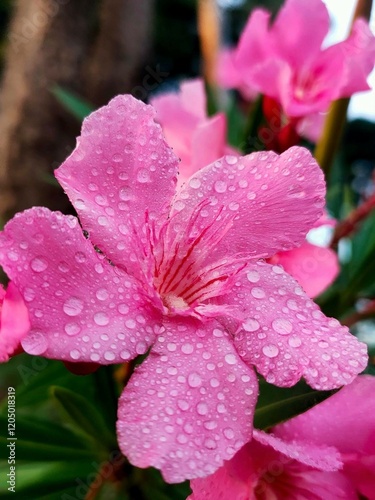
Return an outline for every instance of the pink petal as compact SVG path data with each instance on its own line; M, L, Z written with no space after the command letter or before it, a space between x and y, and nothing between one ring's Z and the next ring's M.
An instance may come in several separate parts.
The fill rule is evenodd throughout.
M194 222L198 233L216 220L226 221L231 226L224 230L216 251L210 257L211 261L220 256L227 256L229 250L232 255L241 252L255 256L273 256L277 251L290 249L303 242L305 235L322 213L324 203L325 185L321 170L309 152L305 148L293 147L280 156L272 152L254 153L243 158L227 157L197 172L180 191L173 206L174 212L179 211L172 222L179 227L189 219L203 199L208 201Z
M272 258L272 263L282 265L286 272L295 278L300 284L309 297L315 297L325 290L335 279L339 272L338 258L335 252L328 248L321 247L305 242L298 248L285 252L280 252Z
M186 180L202 168L212 163L223 156L227 147L226 140L226 118L224 114L220 113L201 123L194 132L192 138L192 163L189 169L180 169L180 176Z
M330 21L328 11L324 3L320 0L309 0L307 3L300 0L287 0L279 12L271 29L271 39L279 56L286 60L295 68L303 67L313 60L320 51L321 45L329 30Z
M357 377L354 381L326 400L304 413L277 427L277 435L284 439L299 439L311 441L317 445L323 444L336 447L342 453L370 454L370 449L375 455L375 377L364 375Z
M146 307L145 299L136 280L111 264L98 252L84 236L76 218L41 208L33 208L18 215L8 223L0 237L0 261L8 275L19 289L28 307L32 331L22 340L23 349L28 353L66 361L95 362L106 364L126 361L140 354L145 353L155 338L155 333L151 326L156 326L159 318Z
M209 476L192 480L190 484L193 492L186 500L216 500L220 499L225 500L229 491L232 500L255 500L251 493L253 488L259 478L259 473L253 462L254 455L253 450L256 451L253 446L254 440L240 449L230 461L225 461L222 467L213 474ZM255 446L260 448L260 444Z
M184 108L201 120L207 119L207 113L206 109L207 105L206 100L206 93L204 83L204 81L200 78L188 81L181 82L180 89L181 102Z
M276 451L288 457L308 466L324 471L335 471L342 468L343 464L339 453L336 448L327 446L323 444L318 446L309 441L280 439L277 435L266 433L258 430L254 430L253 437L259 443L265 446L270 446Z
M274 56L272 39L269 32L269 24L271 15L268 11L261 9L255 9L252 13L243 31L237 48L233 56L234 63L241 76L246 81L253 68L262 63L268 58Z
M317 143L321 136L323 131L324 122L327 117L327 113L322 113L321 112L308 115L301 120L298 125L297 130L299 135L306 138L314 143Z
M367 22L363 19L357 19L353 27L352 32L349 38L341 43L334 46L328 49L340 52L341 56L344 60L346 68L346 79L345 84L340 88L340 97L346 97L350 96L356 92L367 90L370 88L367 82L367 77L374 67L375 63L375 38L371 31Z
M1 308L1 319L0 342L0 362L7 361L17 348L20 342L28 332L30 328L30 323L27 309L22 297L14 283L10 282L7 287Z
M144 223L146 208L151 218L167 212L172 197L175 191L178 163L177 159L163 138L160 126L154 122L155 110L130 96L117 96L106 106L91 114L84 122L81 136L78 140L76 149L56 172L56 176L78 212L83 228L89 232L91 241L96 245L115 263L124 263L124 255L132 254L134 246L131 235L134 230Z
M257 380L254 372L243 363L236 353L228 337L213 320L203 324L191 319L171 321L165 325L167 329L158 339L148 358L136 370L125 389L120 400L117 426L120 448L133 465L140 467L153 466L161 470L166 482L177 482L213 473L252 437L252 417L257 396Z
M218 60L217 75L218 83L225 88L238 88L242 82L242 78L240 73L236 66L235 57L236 51L232 49L224 49L219 55Z
M367 348L352 335L346 327L340 325L337 320L325 317L314 302L306 296L301 287L280 267L260 262L244 270L231 295L223 299L227 302L240 304L243 310L242 325L235 333L235 343L239 353L245 361L256 366L257 370L271 383L276 385L290 387L303 376L311 387L321 390L336 388L351 382L367 365Z

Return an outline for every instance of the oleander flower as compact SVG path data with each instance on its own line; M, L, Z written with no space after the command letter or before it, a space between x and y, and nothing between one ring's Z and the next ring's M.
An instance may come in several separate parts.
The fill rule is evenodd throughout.
M218 113L211 117L207 116L206 105L206 96L203 79L197 79L181 82L180 92L171 92L165 93L151 99L150 103L156 110L156 121L162 125L163 133L168 143L180 159L178 184L179 186L198 170L208 165L226 154L233 154L234 150L226 143L227 121L224 113Z
M355 21L351 34L346 41L322 49L323 41L329 30L330 19L326 6L321 0L312 0L308 2L297 0L287 0L271 25L271 13L263 9L255 9L250 16L236 48L223 53L218 69L218 77L221 84L229 88L238 88L243 94L245 98L258 92L275 101L275 110L280 105L284 124L291 120L294 124L295 128L305 135L317 137L317 120L322 123L321 119L311 119L311 115L326 112L331 102L342 97L348 97L357 92L369 89L367 77L375 65L375 39L366 21L360 18ZM307 122L294 120L309 117ZM313 134L308 133L313 123Z
M171 92L163 94L151 100L151 104L156 110L156 120L161 126L168 143L181 160L179 165L178 186L186 183L191 176L200 169L220 158L226 153L240 156L239 152L230 147L226 142L226 136L227 122L224 114L219 114L211 118L207 118L206 109L206 97L203 80L197 79L181 83L181 92ZM310 297L315 297L325 290L335 279L339 271L338 259L336 253L330 249L312 244L305 240L300 247L287 251L282 251L270 258L269 262L282 265L288 274L294 277ZM321 226L327 223L327 219L317 222L317 226Z
M28 333L30 326L27 308L17 288L11 281L6 290L0 284L0 362L7 362L11 356L16 353L22 339ZM12 253L8 256L11 260Z
M152 108L129 96L119 96L85 119L77 147L55 174L79 214L79 219L36 207L14 216L0 236L0 263L21 292L28 306L32 330L21 344L28 353L71 362L121 363L147 353L147 358L134 371L120 398L117 429L120 448L133 464L139 467L155 466L169 483L211 474L251 439L253 414L258 392L255 368L270 382L289 387L303 376L313 388L327 389L347 384L367 365L366 347L334 319L327 318L283 269L260 260L298 245L323 211L325 187L321 170L306 148L293 148L280 156L269 151L243 157L227 156L198 171L176 192L178 161L163 137Z
M254 431L254 440L245 446L229 461L212 476L192 481L191 485L193 492L189 500L214 500L225 499L228 492L237 500L262 500L268 498L282 499L331 500L358 500L362 498L375 499L375 421L374 417L375 405L375 376L359 376L350 384L328 399L303 414L275 427L272 434Z

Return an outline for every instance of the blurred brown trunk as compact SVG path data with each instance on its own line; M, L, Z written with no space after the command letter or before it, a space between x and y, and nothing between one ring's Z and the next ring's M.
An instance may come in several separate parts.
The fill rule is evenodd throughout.
M5 68L0 98L0 217L4 222L16 212L38 204L64 211L68 210L69 205L65 196L60 188L46 181L74 147L76 137L79 133L79 124L56 100L50 91L56 84L75 92L98 105L105 104L114 94L131 91L144 64L150 44L150 28L153 0L18 0L10 28Z

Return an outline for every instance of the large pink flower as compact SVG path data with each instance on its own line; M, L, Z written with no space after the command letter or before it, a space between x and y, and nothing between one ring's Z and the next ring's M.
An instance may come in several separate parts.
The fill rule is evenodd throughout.
M243 91L246 96L256 91L274 99L281 105L285 114L289 117L303 117L314 113L326 111L331 102L341 97L346 97L369 88L366 79L375 64L375 39L365 21L359 18L355 23L351 35L347 40L325 49L320 48L329 28L329 15L326 7L321 0L312 0L305 2L298 0L287 0L274 21L270 23L271 13L262 9L254 9L243 32L238 45L233 51L224 53L219 69L219 78L222 84L230 88L236 87Z
M135 371L121 396L118 414L118 436L121 449L137 467L156 466L169 482L209 475L252 438L252 416L257 398L257 378L254 368L276 385L291 386L303 376L313 388L326 389L349 383L367 364L366 347L335 320L326 318L292 278L280 268L259 260L302 243L307 231L321 215L325 191L323 175L307 149L294 148L279 156L274 153L259 153L241 158L228 156L198 171L176 192L178 161L164 140L152 108L128 96L119 96L85 120L77 147L56 174L80 216L81 227L77 218L35 207L18 215L7 224L0 238L0 261L23 295L30 311L32 330L21 344L28 353L69 361L109 364L127 361L150 350L148 357Z
M30 325L27 308L20 293L14 283L10 282L5 290L0 284L0 362L6 362L17 350L21 341L29 331ZM9 258L12 259L12 253L10 253Z
M269 435L254 430L254 440L245 446L228 462L213 475L209 477L192 481L193 494L188 498L192 500L215 500L228 498L224 494L231 491L231 497L237 500L261 500L269 498L284 500L304 499L309 500L358 500L361 495L371 500L375 500L375 377L362 376L330 398L305 413L274 428L273 434Z
M226 143L226 137L227 125L224 113L219 113L211 117L207 117L206 106L206 95L203 81L199 79L183 82L179 93L172 92L163 94L152 99L151 104L157 110L156 121L161 124L165 138L181 161L179 171L178 184L180 185L198 170L220 158L225 154L231 154L230 148Z

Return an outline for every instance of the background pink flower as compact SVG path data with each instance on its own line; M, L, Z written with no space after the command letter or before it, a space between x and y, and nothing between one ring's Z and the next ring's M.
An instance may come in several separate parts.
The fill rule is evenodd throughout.
M230 491L232 496L238 500L276 498L282 500L303 498L329 500L358 500L360 494L371 500L375 499L375 433L374 404L375 378L370 376L360 376L336 394L303 414L275 427L271 436L254 430L254 440L243 448L228 462L213 475L209 477L192 481L191 485L193 492L189 500L217 500Z
M119 96L85 120L76 148L56 173L81 219L36 207L19 214L7 224L0 238L0 261L28 304L32 331L21 341L26 353L72 362L121 363L151 351L145 361L135 370L120 399L117 426L120 448L135 466L159 468L170 483L211 474L251 439L253 414L258 390L255 368L271 383L289 387L303 376L313 388L326 389L349 383L367 364L366 347L335 320L327 318L283 269L258 260L298 246L323 211L325 188L322 171L305 148L293 148L280 156L271 152L242 157L228 156L196 172L177 192L178 160L165 142L153 109L129 96Z
M287 0L271 25L271 13L262 9L254 9L242 34L238 46L230 52L225 51L219 66L218 75L222 85L231 88L245 89L245 97L255 91L271 98L281 105L285 115L290 118L295 117L299 118L326 111L331 102L341 97L347 97L356 92L370 89L366 80L375 63L375 38L364 20L358 19L355 23L351 34L347 40L322 50L322 43L329 30L329 15L326 7L321 0L302 2L298 0ZM309 125L298 124L299 129L308 135ZM316 139L317 120L313 119L313 134Z
M8 361L9 357L14 354L19 346L21 341L29 331L30 325L27 308L24 303L23 299L14 283L10 282L5 290L0 284L0 362Z
M206 96L203 79L197 79L181 83L179 94L175 92L166 93L151 99L150 103L157 110L156 119L161 125L167 141L181 161L179 171L178 184L180 185L198 170L227 154L233 151L227 144L226 136L227 130L226 116L222 112L211 117L207 116L206 105Z

